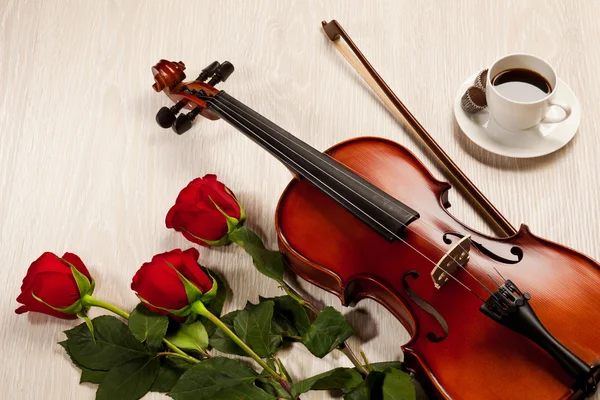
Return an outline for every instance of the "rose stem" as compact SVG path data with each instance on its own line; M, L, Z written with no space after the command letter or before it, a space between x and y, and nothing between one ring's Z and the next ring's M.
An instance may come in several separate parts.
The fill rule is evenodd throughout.
M347 345L345 341L337 348L341 351L342 351L353 364L360 373L365 376L369 373L365 368L360 362L356 356Z
M286 378L281 376L264 362L260 357L217 317L209 311L206 308L201 301L197 301L192 304L192 310L196 312L197 314L207 318L223 331L228 336L266 371L274 378L291 394L289 384Z
M373 370L367 357L365 353L361 349L360 353L365 363L366 367L369 371L373 371Z
M114 305L97 299L87 294L82 297L82 302L84 306L94 306L98 307L103 308L116 314L127 320L130 318L130 314L121 309ZM188 361L195 363L201 362L200 360L188 355L176 346L171 343L166 339L163 338L163 342L171 349L176 353L182 356L187 357Z
M100 300L98 300L91 296L86 294L82 297L82 302L84 306L94 306L103 308L112 312L118 315L127 320L129 319L130 314L121 309L114 305Z

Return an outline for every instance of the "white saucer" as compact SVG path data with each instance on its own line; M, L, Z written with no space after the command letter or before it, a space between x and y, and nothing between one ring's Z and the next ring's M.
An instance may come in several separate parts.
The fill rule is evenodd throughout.
M555 124L541 124L528 130L512 131L499 126L487 109L473 115L467 114L461 107L461 99L468 87L472 85L477 74L474 74L461 85L456 94L454 102L454 111L457 122L461 129L469 139L481 147L493 153L514 158L529 158L542 156L553 152L565 146L575 135L579 126L581 117L581 109L575 94L565 82L559 79L556 91L556 99L571 105L572 113L565 121ZM550 113L556 113L557 116L562 115L563 111L556 107L551 107Z

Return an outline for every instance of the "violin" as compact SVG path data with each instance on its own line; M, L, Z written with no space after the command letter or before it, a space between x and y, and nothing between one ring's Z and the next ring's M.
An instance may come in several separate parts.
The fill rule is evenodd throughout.
M322 153L215 86L230 76L235 67L229 62L215 62L206 67L195 80L185 81L184 63L161 60L152 69L155 91L164 93L176 104L161 109L155 117L159 125L181 134L189 130L197 116L226 121L283 163L295 176L281 195L275 217L279 246L293 271L307 281L338 296L344 305L351 305L364 298L371 298L386 307L410 333L411 340L402 346L405 369L414 375L431 398L470 400L495 399L582 399L595 394L600 366L600 265L592 259L574 250L534 235L525 224L510 237L496 238L480 233L451 215L447 195L452 185L436 179L410 151L398 143L377 137L358 137L335 145Z

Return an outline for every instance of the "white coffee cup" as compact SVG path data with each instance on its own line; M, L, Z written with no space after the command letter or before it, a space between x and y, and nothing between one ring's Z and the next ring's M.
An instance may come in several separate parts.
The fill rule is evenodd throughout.
M522 130L531 128L541 123L546 124L560 123L568 118L572 111L569 105L555 98L557 79L554 69L545 61L535 56L527 54L511 54L498 59L489 69L487 76L486 89L486 97L488 109L498 124L510 130ZM531 102L523 102L508 98L502 95L492 83L497 75L504 71L517 68L531 70L545 78L551 88L550 93L541 99ZM560 107L565 113L560 116L549 116L548 112L552 106Z

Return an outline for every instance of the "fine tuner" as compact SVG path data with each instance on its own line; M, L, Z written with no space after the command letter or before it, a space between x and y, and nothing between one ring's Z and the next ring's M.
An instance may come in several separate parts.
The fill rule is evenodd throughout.
M175 103L172 107L162 107L156 115L156 121L161 127L166 129L170 127L178 134L181 135L190 129L194 120L202 111L201 107L196 105L188 99L183 98ZM189 94L196 95L196 91L193 89L179 88L186 76L183 71L185 70L185 66L183 62L171 62L163 60L152 69L155 76L155 83L153 87L155 91L159 92L164 89L174 93L175 89L184 91L189 90ZM234 65L227 61L221 63L214 61L204 69L193 82L188 82L187 86L194 82L198 83L203 83L208 80L207 85L212 87L221 82L225 82L234 71ZM187 105L192 110L185 114L179 114ZM197 94L206 95L206 91L200 88ZM165 70L173 74L172 75L165 72Z

